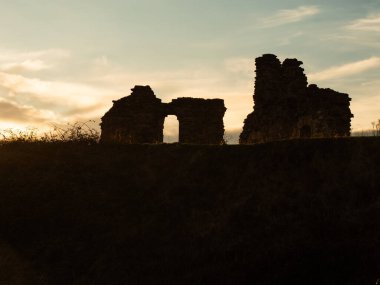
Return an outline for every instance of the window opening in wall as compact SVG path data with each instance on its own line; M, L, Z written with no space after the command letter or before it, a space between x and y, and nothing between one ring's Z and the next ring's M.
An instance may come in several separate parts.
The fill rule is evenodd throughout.
M163 133L164 137L163 142L166 143L175 143L179 141L179 123L177 117L174 115L170 115L166 117L164 123L164 129Z

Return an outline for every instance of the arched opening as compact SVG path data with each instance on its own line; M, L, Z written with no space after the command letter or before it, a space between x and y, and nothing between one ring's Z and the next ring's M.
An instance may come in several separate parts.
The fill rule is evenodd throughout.
M311 136L311 127L308 125L304 125L300 130L300 137L303 138L310 138Z
M174 115L168 115L165 119L164 123L164 127L163 134L164 135L163 142L166 143L174 143L179 142L179 122L176 116Z

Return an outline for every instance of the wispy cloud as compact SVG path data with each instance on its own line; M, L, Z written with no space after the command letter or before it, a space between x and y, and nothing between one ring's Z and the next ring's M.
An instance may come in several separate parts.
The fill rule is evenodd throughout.
M367 18L358 19L354 21L346 27L349 29L352 30L364 31L379 32L380 32L380 13L375 13L377 14L371 14L366 17Z
M16 73L20 73L26 71L38 71L45 70L51 68L51 65L49 65L45 62L41 60L37 59L30 59L20 62L13 62L7 63L0 65L1 70L8 72Z
M293 34L288 34L283 37L285 38L280 39L279 44L281 46L286 46L292 44L292 42L298 38L303 36L305 34L302 32L298 32Z
M1 49L0 52L0 62L4 63L5 62L12 62L30 60L34 60L38 59L43 60L62 59L66 59L70 56L70 52L66 50L60 49L51 49L32 51L27 52L23 51L5 50Z
M60 105L65 106L69 105L78 106L82 106L91 105L108 93L101 89L92 87L84 84L60 81L49 81L36 78L29 78L21 75L11 74L0 72L0 86L6 89L13 94L27 93L37 95L41 100L48 101L55 101Z
M54 117L53 112L49 111L38 110L32 106L20 105L8 101L0 98L0 107L1 117L2 121L8 121L26 124L31 123L42 123L52 119Z
M308 77L311 81L320 81L333 79L345 77L361 73L374 68L380 68L380 57L372 57L367 59L346 64L339 66L335 66L319 72L309 74Z
M3 123L5 121L19 122L23 121L27 124L32 124L40 127L43 123L61 121L59 122L88 120L90 118L97 118L107 110L111 104L111 99L117 98L121 95L109 88L94 87L81 83L58 81L51 81L34 78L30 78L20 75L0 72L0 86L3 94L0 94L2 104L0 104L0 117Z
M288 9L280 10L277 12L272 16L265 18L262 19L261 22L262 27L273 27L282 25L301 21L307 18L317 14L320 13L320 8L317 6L301 6L294 9Z
M70 52L65 50L57 49L48 49L46 50L42 50L29 52L15 51L4 50L0 50L0 70L2 71L14 73L33 72L49 69L54 67L56 63L63 60L67 60L70 56Z

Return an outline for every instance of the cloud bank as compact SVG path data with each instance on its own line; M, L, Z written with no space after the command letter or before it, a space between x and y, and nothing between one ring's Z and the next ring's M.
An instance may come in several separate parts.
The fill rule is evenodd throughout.
M301 6L294 9L287 9L281 10L276 13L272 16L265 18L262 19L261 22L262 27L274 27L301 21L307 18L317 14L321 12L318 6Z
M9 121L23 124L27 123L46 122L46 113L40 111L30 106L26 106L18 105L7 101L1 98L0 105L1 117L3 121Z
M341 78L361 73L367 71L371 69L380 68L380 57L372 57L367 59L350 63L345 64L340 66L335 66L319 72L309 74L308 77L311 81L321 81L334 79Z
M376 13L378 14L371 14L364 18L356 20L347 26L348 29L352 30L361 31L380 32L380 13Z
M108 88L104 88L70 80L64 80L51 78L47 78L39 73L49 69L53 69L66 64L71 60L71 55L69 51L58 49L48 49L46 50L24 52L4 50L0 50L0 128L25 126L26 125L30 126L43 127L49 123L56 122L73 121L83 119L85 120L96 117L108 107L107 104L101 104L103 100L111 101L108 96L112 97L116 94Z

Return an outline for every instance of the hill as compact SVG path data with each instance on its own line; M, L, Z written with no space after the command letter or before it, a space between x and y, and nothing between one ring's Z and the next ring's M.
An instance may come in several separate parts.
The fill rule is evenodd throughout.
M70 143L24 143L4 144L0 148L0 284L373 284L380 275L380 138L350 138L346 139L322 139L284 141L250 146L161 145L128 145L124 146L86 145Z

